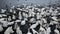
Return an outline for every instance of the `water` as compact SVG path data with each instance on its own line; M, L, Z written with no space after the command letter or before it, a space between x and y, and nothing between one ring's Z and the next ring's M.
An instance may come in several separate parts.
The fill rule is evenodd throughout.
M41 4L39 5L45 4L49 4L51 2L52 3L56 3L57 1L59 0L0 0L0 8L6 8L6 4L8 7L8 8L14 5L17 6L15 5L19 5L23 3L28 4L32 3L37 4ZM56 2L55 2L55 1L56 1Z

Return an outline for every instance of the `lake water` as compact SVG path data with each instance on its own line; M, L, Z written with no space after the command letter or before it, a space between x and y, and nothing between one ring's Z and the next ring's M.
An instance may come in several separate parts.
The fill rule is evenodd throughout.
M35 4L41 4L39 5L45 4L49 4L51 1L51 3L55 3L60 0L0 0L0 8L5 8L7 4L9 7L10 7L14 5L17 5L25 3L26 4L34 3Z

